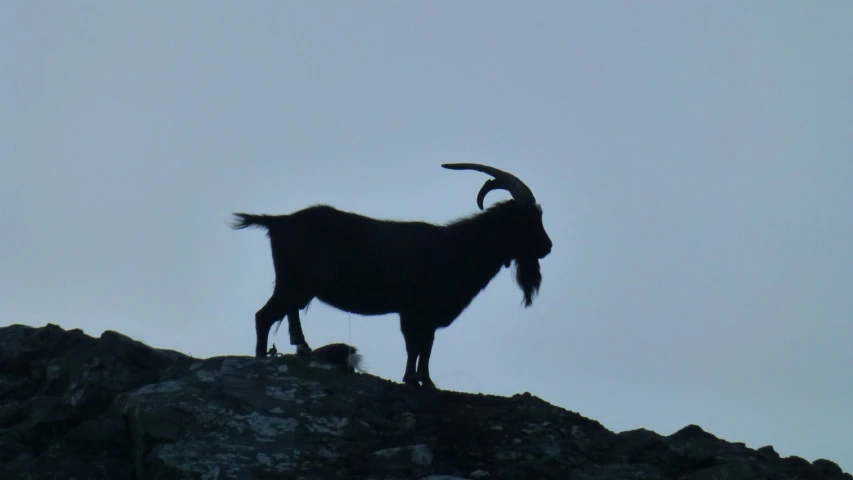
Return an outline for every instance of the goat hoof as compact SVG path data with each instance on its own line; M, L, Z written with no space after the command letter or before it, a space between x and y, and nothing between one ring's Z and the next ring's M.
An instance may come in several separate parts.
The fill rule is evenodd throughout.
M403 382L408 385L410 385L416 387L420 387L419 379L414 375L405 374L403 378Z
M431 379L427 378L423 379L421 379L421 384L422 388L429 390L437 390L436 386Z
M298 345L296 351L297 355L302 356L308 356L312 354L312 349L306 344L300 344L302 345Z

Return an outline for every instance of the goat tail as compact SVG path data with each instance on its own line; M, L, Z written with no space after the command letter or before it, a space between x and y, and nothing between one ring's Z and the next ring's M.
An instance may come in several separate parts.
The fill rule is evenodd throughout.
M256 227L269 229L272 223L272 216L266 215L260 215L241 213L232 214L236 217L232 226L233 229L243 229L249 227Z

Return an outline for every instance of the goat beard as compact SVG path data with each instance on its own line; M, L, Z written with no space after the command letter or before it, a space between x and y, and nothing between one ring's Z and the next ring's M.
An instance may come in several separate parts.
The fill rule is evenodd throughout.
M532 305L533 299L537 294L541 285L542 277L540 270L540 265L538 259L534 258L530 259L524 258L518 258L515 263L515 279L522 291L524 296L523 301L524 306L528 307Z

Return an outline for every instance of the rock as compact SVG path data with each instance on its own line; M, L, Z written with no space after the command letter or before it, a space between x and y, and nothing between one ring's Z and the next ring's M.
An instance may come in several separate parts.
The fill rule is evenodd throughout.
M757 450L719 439L692 424L668 436L641 429L615 434L593 420L550 404L526 392L510 398L418 389L335 366L355 351L329 347L330 358L286 355L257 359L249 355L197 359L172 351L152 348L111 330L97 338L50 324L41 328L16 325L0 328L0 478L41 479L384 479L596 479L647 478L700 480L716 478L819 479L853 479L832 462L824 459L811 463L799 457L780 458L770 445Z
M843 474L841 468L835 463L831 461L824 459L818 459L812 462L813 471L819 472L823 476L837 476Z
M779 454L775 450L773 447L768 445L757 449L757 452L764 458L768 460L776 460L780 458Z

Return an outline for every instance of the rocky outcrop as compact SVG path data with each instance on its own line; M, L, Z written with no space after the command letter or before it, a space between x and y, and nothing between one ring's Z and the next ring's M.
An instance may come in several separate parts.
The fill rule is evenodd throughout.
M95 339L76 329L66 331L52 324L42 328L14 325L0 329L0 478L7 479L459 479L717 479L853 479L830 460L809 461L796 457L781 458L768 446L756 450L722 440L692 425L666 437L644 429L614 434L595 421L547 403L527 393L506 397L420 390L364 374L352 373L314 358L287 355L258 360L247 356L196 359L173 351L154 349L111 330Z

